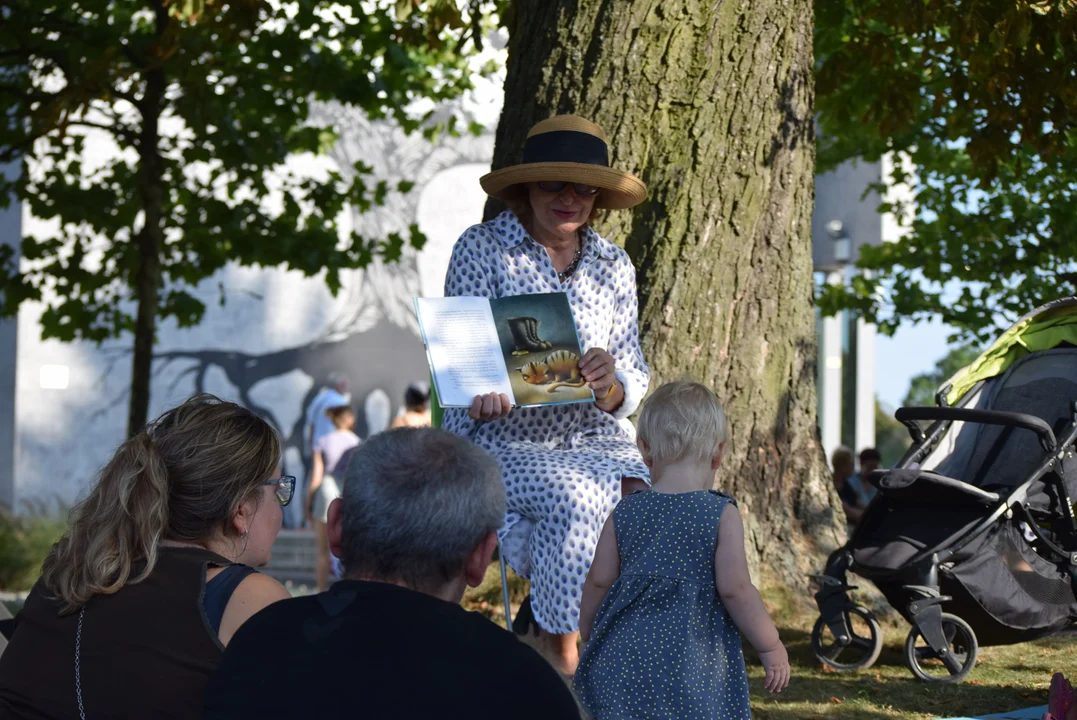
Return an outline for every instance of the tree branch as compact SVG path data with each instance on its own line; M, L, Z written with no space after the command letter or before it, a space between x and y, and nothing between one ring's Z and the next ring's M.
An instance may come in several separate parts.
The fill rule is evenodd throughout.
M43 135L35 134L25 138L19 142L0 150L0 163L5 163L12 162L18 159L22 155L19 151L28 146L32 146L37 139Z
M144 66L143 59L137 56L127 43L121 43L120 46L124 54L139 70L145 69Z
M126 101L137 108L138 106L138 99L130 93L120 90L113 85L109 85L108 89L111 95L115 97Z
M63 74L69 86L73 83L73 77L68 69L54 53L41 49L23 46L16 50L0 51L0 58L13 57L26 58L27 62L34 57L40 57L53 63ZM128 102L137 107L139 102L136 97L130 93L120 90L113 84L108 84L107 89L112 95ZM129 47L121 44L121 48L125 54L138 69L142 70L142 63ZM59 92L48 96L39 96L35 99L41 100L46 97L58 96Z
M43 102L51 100L59 96L59 93L28 92L26 89L10 85L0 84L0 92L11 95L24 98L31 102Z
M138 134L132 130L119 126L111 126L84 120L70 121L65 123L65 127L84 127L102 130L125 139L132 145L137 145L138 139Z

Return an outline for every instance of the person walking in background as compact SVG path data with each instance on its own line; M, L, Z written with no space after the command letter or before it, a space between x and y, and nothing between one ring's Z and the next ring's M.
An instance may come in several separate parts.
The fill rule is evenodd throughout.
M326 528L328 505L342 494L336 477L345 453L360 444L360 439L354 432L355 414L350 406L345 405L328 409L327 414L335 429L317 440L314 445L313 468L306 497L307 519L314 529L317 544L315 570L318 591L328 590L330 556Z
M306 410L302 436L303 440L304 486L308 488L313 470L314 443L322 437L332 432L336 429L326 413L330 408L343 406L351 403L348 377L336 371L329 374L326 385L320 389L311 401ZM288 526L299 527L304 523L306 509L296 504L288 518ZM306 494L303 486L297 490L303 498Z
M832 454L831 461L834 485L838 492L846 515L850 531L858 524L863 513L864 507L856 490L849 481L854 473L854 458L851 450L841 445Z
M430 398L429 384L424 383L411 383L406 390L404 400L404 412L392 422L392 428L405 427L426 427L431 425Z
M741 633L757 651L765 671L764 689L779 693L790 680L788 655L748 573L743 525L734 499L711 489L726 448L728 433L724 410L712 391L699 383L680 381L661 386L644 405L638 428L639 449L651 472L652 488L630 494L619 503L605 523L584 588L580 614L581 637L587 642L574 681L582 705L597 720L643 720L647 718L718 718L738 720L752 717Z
M862 450L859 455L860 469L849 478L848 482L857 495L859 504L865 508L876 493L876 488L868 480L871 473L878 469L881 463L881 455L875 448L871 447Z

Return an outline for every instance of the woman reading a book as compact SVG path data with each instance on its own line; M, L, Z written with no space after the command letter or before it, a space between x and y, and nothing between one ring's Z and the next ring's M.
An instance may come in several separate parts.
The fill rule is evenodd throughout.
M578 616L582 589L604 521L623 494L646 487L649 475L634 442L627 417L636 410L646 391L650 375L639 345L635 269L625 251L600 236L590 225L599 209L629 209L646 199L646 185L634 176L609 166L606 138L598 126L577 116L556 116L535 125L526 140L522 163L492 172L479 180L487 194L502 199L509 208L491 221L469 228L455 244L446 280L445 295L496 298L528 294L565 292L584 354L578 361L579 374L594 392L595 402L512 409L507 395L494 393L476 396L470 409L445 409L444 428L468 437L498 458L502 466L508 501L506 523L500 534L502 553L516 572L531 579L531 596L517 617L516 632L531 635L533 621L539 631L539 647L561 672L571 674L577 665ZM535 354L548 346L533 326L516 328Z

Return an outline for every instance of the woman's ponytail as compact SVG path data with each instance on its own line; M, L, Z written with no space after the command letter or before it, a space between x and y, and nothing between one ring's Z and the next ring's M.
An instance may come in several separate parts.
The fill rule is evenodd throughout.
M141 432L124 443L100 473L97 483L89 495L72 510L69 530L55 545L43 565L42 580L46 588L63 602L62 613L70 613L85 605L93 595L114 593L126 584L144 579L156 564L158 544L168 525L169 478L166 465L147 432Z

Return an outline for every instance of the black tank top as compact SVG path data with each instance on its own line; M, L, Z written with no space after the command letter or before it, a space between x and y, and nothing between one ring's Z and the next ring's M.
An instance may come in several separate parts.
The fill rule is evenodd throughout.
M257 572L254 568L241 564L232 564L219 572L207 582L204 590L202 606L209 625L215 634L219 636L223 615L231 596L240 583L248 576Z
M87 720L103 718L169 718L185 720L202 717L205 683L221 659L223 648L206 615L203 604L207 566L230 566L230 561L205 549L186 547L161 547L156 567L145 581L124 587L115 594L96 596L84 607L79 658L83 706ZM59 616L59 603L49 598L40 582L31 592L18 618L17 629L0 659L0 717L67 720L80 717L75 686L75 642L80 613Z

